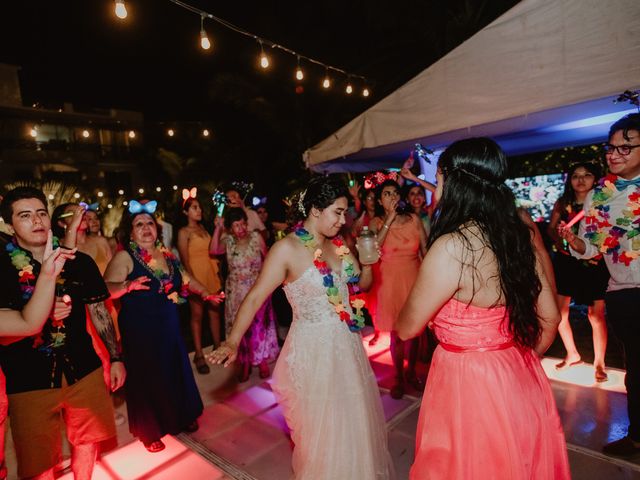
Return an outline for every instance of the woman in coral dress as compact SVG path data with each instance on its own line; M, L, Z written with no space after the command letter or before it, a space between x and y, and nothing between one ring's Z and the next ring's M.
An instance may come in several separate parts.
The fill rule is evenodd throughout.
M426 324L433 328L440 342L434 354L423 399L416 438L415 460L410 473L410 479L512 479L558 480L570 477L564 435L549 383L540 364L540 358L555 338L560 317L552 290L532 246L530 232L517 213L513 194L504 184L507 168L505 155L492 140L479 138L455 142L441 156L438 164L444 175L444 188L430 239L430 248L421 267L418 278L396 325L399 336L405 339L419 335Z
M376 290L377 296L376 326L378 330L391 332L391 353L397 377L390 393L392 397L398 399L402 397L405 391L405 381L416 390L422 390L424 383L416 376L416 366L418 355L419 339L411 339L406 342L398 338L393 325L418 275L421 259L426 250L426 234L418 216L410 213L398 213L398 205L400 198L400 186L393 180L386 180L376 188L379 215L374 218L371 224L372 230L376 233L381 252L379 279ZM404 367L406 357L408 362L406 374Z

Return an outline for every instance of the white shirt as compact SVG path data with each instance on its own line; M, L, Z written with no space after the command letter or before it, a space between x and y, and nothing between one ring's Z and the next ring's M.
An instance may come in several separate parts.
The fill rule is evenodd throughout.
M612 291L633 288L640 288L640 256L632 260L628 267L624 262L614 263L611 254L604 254L604 259L611 276L608 285L607 291ZM622 217L622 210L626 209L629 195L640 188L636 186L631 185L614 195L606 202L609 207L610 223L614 226L616 218ZM583 219L580 223L578 235L586 245L585 254L581 254L570 248L571 255L579 259L587 259L592 258L600 253L597 246L593 245L585 236L586 230L586 224ZM633 251L632 241L625 235L619 239L620 245L620 252L627 251ZM588 195L584 203L584 211L588 214L591 208L593 192L593 189Z

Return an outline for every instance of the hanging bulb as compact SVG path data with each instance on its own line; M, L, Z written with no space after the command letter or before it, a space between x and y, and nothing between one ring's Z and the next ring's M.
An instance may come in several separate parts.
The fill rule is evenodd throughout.
M300 66L300 58L298 55L297 60L297 68L295 74L295 76L298 81L302 81L304 78L304 74Z
M204 15L202 15L201 18L200 40L201 49L208 50L211 48L211 43L204 28Z
M126 19L128 15L128 13L125 5L124 0L115 0L115 13L118 18L122 19Z
M322 84L323 88L328 89L330 88L331 84L330 78L327 75L324 79Z
M203 136L205 137L209 137L210 133L208 129L204 129L202 133Z
M167 133L169 137L173 137L175 133L173 129L169 129L168 128Z
M353 88L351 84L349 83L348 83L345 90L347 94L351 94L353 92Z
M365 86L362 92L363 97L368 97L370 94L370 92L368 88L366 87Z
M260 65L263 69L267 69L268 68L270 64L268 56L265 54L262 42L260 40L260 48L261 52L260 57Z
M136 135L135 131L131 130L128 134L129 138L133 139L137 136Z

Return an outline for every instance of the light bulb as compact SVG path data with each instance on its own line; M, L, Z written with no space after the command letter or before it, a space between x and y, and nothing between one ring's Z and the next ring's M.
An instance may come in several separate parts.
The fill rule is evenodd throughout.
M211 47L211 43L209 39L205 30L201 28L200 35L200 42L201 48L205 50L209 50Z
M330 88L331 84L330 78L327 75L324 79L322 84L323 88L328 89Z
M260 58L260 66L264 69L268 68L270 64L269 59L264 52L262 52Z
M119 191L118 189L118 194L120 195L124 195L124 190L120 189Z
M98 197L101 198L105 195L104 194L102 191L99 191L97 194Z
M156 192L161 192L162 188L159 186L157 187L156 188Z
M74 193L74 198L78 199L80 198L80 194L78 193Z
M53 194L49 194L48 197L49 200L54 200L55 196Z
M82 131L82 135L84 138L88 138L90 135L89 131L85 129L85 130Z
M138 192L140 193L138 194L144 194L144 190L143 188L139 188Z
M128 205L128 201L123 201L123 206L127 206Z
M136 135L135 131L131 130L128 134L129 138L133 139L137 136Z
M202 133L204 137L208 137L210 134L210 133L208 129L204 129Z
M115 13L118 18L123 19L127 18L128 14L124 1L125 0L115 0Z
M345 90L347 94L351 94L353 91L352 85L350 84L347 85Z
M113 208L113 206L110 202L107 206L108 210L109 209Z
M363 97L368 97L370 94L369 88L365 87L362 92Z
M36 138L37 135L37 131L35 127L30 130L30 136L34 138Z
M300 81L304 79L304 74L301 68L299 66L296 70L295 75L296 79Z
M167 132L168 136L173 137L175 133L173 129L168 129Z
M173 185L173 187L172 187L174 191L178 190L178 186L177 185Z

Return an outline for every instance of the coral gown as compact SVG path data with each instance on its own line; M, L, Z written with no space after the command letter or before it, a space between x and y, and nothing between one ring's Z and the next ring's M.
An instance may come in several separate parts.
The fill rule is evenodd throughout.
M435 333L441 343L434 354L422 403L417 431L415 460L410 475L411 480L436 479L512 479L558 480L570 478L565 439L550 385L537 356L533 351L515 346L511 336L506 330L505 307L481 308L450 299L437 315L433 323Z
M341 321L333 306L328 300L322 277L316 268L311 266L298 279L285 285L284 289L293 311L293 322L274 371L273 390L283 411L295 445L293 452L292 463L295 478L302 480L386 480L394 478L392 462L387 447L387 434L378 387L362 343L361 335L350 331L346 323ZM349 309L347 288L343 277L334 274L334 280L343 298L343 304Z

